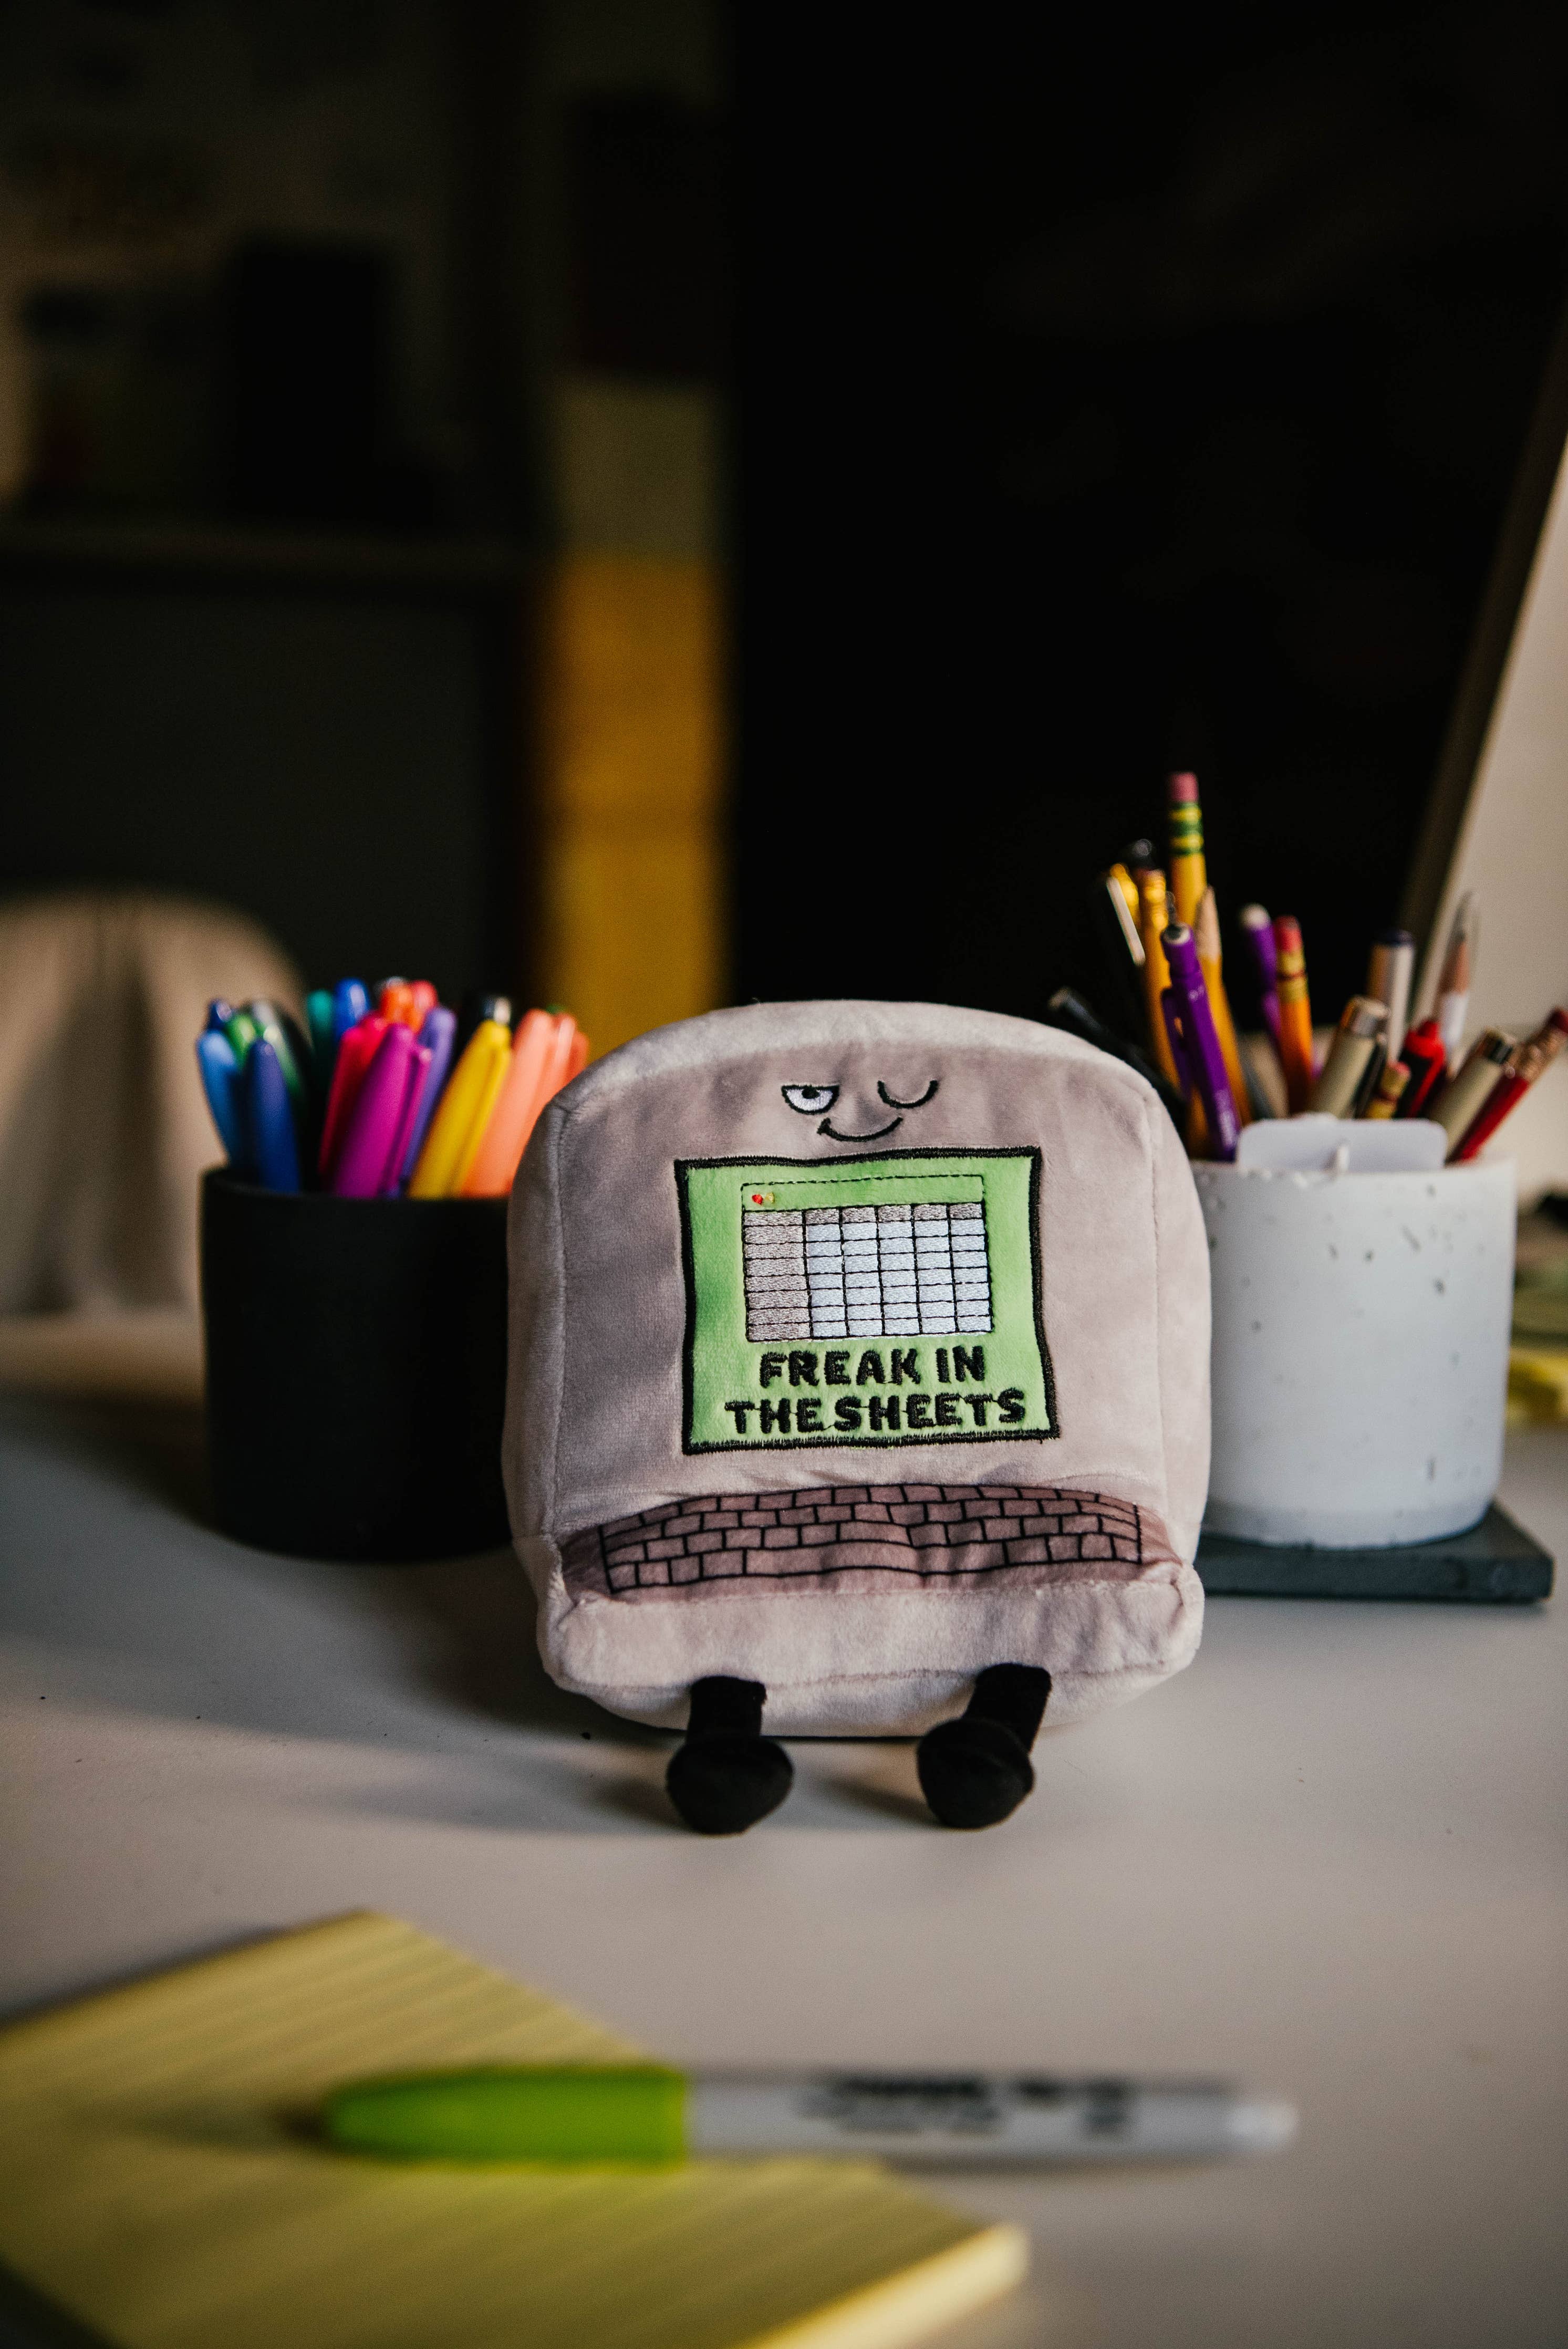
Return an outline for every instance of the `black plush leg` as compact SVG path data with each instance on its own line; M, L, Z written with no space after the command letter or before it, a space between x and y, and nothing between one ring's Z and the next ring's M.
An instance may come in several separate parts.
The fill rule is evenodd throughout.
M1034 1781L1029 1753L1042 1721L1051 1686L1050 1675L1044 1669L1002 1663L981 1671L965 1713L958 1720L939 1724L921 1737L916 1754L920 1785L930 1810L944 1826L961 1828L982 1827L1006 1819L1032 1790Z
M686 1741L671 1759L665 1782L671 1799L685 1823L701 1834L724 1835L740 1833L775 1809L789 1793L794 1769L782 1746L760 1733L766 1691L762 1683L719 1675L698 1680L691 1688Z

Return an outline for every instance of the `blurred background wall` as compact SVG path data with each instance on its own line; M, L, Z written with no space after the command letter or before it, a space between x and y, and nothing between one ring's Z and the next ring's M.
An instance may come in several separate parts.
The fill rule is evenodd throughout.
M1158 814L1166 768L1198 767L1222 904L1256 895L1303 918L1318 1001L1331 1009L1362 979L1368 936L1400 909L1533 413L1562 440L1549 362L1564 284L1568 19L1515 0L1042 16L988 9L938 26L670 0L6 0L0 29L0 885L140 884L223 899L265 923L313 980L401 968L571 1004L598 1048L711 1002L794 994L933 995L1033 1014L1064 979L1096 991L1082 884Z

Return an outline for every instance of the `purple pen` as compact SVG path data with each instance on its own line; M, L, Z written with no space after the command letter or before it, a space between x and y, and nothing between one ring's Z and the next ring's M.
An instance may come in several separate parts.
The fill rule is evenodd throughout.
M400 1188L410 1174L452 1065L457 1022L456 1014L439 1003L428 1013L419 1031L419 1043L428 1050L429 1060L414 1110L408 1140L397 1168L394 1187Z
M1233 1160L1241 1130L1211 1013L1198 951L1190 928L1178 923L1164 930L1162 943L1170 972L1171 988L1185 1044L1185 1057L1205 1110L1211 1150L1218 1159Z
M420 1073L417 1041L411 1030L396 1022L383 1035L361 1082L342 1142L337 1148L330 1187L337 1195L370 1198L380 1192L392 1152L405 1126L410 1081Z
M1184 1099L1190 1102L1194 1089L1194 1080L1188 1055L1186 1039L1181 1024L1175 989L1168 986L1162 990L1160 1000L1162 1016L1179 1084Z
M1281 1036L1277 985L1277 957L1272 921L1265 908L1256 903L1241 907L1239 917L1252 953L1260 991L1261 1011L1277 1049L1280 1045Z

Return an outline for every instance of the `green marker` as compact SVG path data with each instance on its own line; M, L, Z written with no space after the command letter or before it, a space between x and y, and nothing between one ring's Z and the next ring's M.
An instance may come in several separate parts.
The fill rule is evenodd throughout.
M257 1023L246 1010L235 1010L224 1026L223 1030L242 1067L251 1044L255 1041L260 1032Z
M308 1106L306 1070L307 1046L296 1022L271 999L256 999L247 1003L239 1016L252 1019L259 1036L270 1043L276 1053L297 1121L306 1113Z
M348 2151L396 2158L492 2163L666 2165L710 2155L837 2155L948 2167L979 2163L1030 2165L1105 2158L1199 2158L1276 2149L1293 2135L1296 2116L1288 2106L1242 2098L1223 2083L1088 2080L961 2075L684 2075L662 2065L499 2067L399 2076L344 2085L327 2098L321 2121L327 2139Z
M344 2086L328 2096L323 2113L324 2133L333 2143L356 2151L385 2156L469 2162L508 2161L670 2164L687 2158L686 2079L680 2072L648 2064L620 2067L498 2068L398 2076Z

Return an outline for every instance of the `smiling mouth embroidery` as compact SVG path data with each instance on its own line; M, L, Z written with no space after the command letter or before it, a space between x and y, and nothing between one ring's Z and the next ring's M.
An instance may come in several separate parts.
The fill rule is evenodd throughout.
M833 1125L830 1119L824 1119L816 1130L819 1135L847 1143L857 1143L883 1138L896 1131L903 1123L902 1117L897 1117L887 1125L863 1134L840 1133Z

